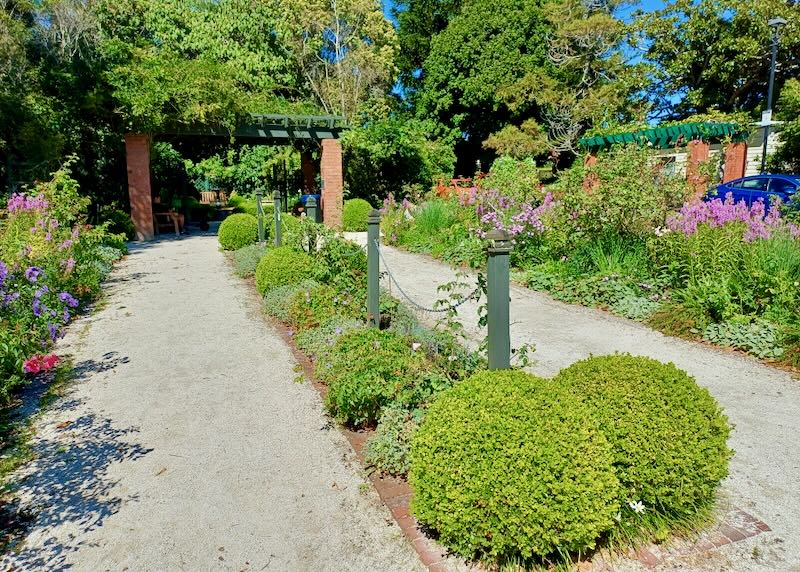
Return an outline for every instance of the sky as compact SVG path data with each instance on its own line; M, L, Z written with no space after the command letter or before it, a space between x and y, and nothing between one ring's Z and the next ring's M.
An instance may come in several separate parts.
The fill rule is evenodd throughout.
M638 9L640 9L647 12L659 9L664 6L666 0L640 0L632 2L630 5L619 10L619 14L622 18L627 20L630 15ZM395 0L382 0L383 4L384 12L390 20L394 20L391 16L391 10L395 3Z

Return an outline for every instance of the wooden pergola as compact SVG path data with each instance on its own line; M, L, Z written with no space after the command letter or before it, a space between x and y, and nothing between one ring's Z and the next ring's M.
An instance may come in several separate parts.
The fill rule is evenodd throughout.
M343 117L327 116L263 114L253 114L243 123L232 130L222 127L203 125L176 126L162 131L158 135L182 137L231 138L243 143L259 145L281 145L301 143L317 143L321 148L321 157L319 171L322 180L321 205L325 224L336 229L341 226L343 199L343 173L341 135L348 127ZM138 239L142 241L152 240L155 235L150 167L150 150L153 138L152 134L130 133L125 136L131 213ZM317 169L310 152L302 152L301 165L306 193L315 193Z

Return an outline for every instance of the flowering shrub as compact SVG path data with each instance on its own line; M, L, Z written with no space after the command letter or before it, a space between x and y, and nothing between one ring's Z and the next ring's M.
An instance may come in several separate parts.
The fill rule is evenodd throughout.
M124 245L121 237L107 233L104 226L91 227L85 223L88 199L79 196L77 183L70 177L70 162L53 174L52 180L39 184L29 193L12 194L6 205L7 215L0 223L0 404L7 402L13 389L23 381L25 374L33 374L50 369L58 363L57 355L41 355L63 336L65 327L75 315L83 301L87 301L98 291L100 283L110 269L110 263L121 256Z

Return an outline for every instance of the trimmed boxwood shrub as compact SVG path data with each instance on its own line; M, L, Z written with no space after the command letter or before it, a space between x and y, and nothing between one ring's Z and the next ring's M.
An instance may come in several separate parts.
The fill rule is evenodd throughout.
M366 328L345 333L339 337L332 351L319 357L316 368L317 377L328 383L329 389L326 405L330 413L339 421L354 427L374 424L380 415L381 409L414 384L420 372L430 366L421 352L414 352L408 339L393 333L370 328Z
M618 509L619 485L613 469L611 447L587 407L559 384L518 371L482 372L444 392L434 401L412 442L409 480L414 492L411 508L419 521L438 531L442 542L460 555L500 562L552 557L560 559L569 553L593 549L598 538L612 527Z
M614 464L620 483L621 526L628 535L645 532L662 539L673 527L689 525L706 516L713 505L718 484L728 474L728 462L732 454L727 445L730 428L719 406L707 390L698 386L692 377L672 364L664 364L653 359L625 354L590 358L576 363L560 372L554 380L589 405L613 448Z
M258 221L253 215L239 213L228 216L220 225L218 233L218 237L220 244L224 250L238 250L244 247L255 243L258 239Z
M256 269L256 285L259 293L263 295L268 291L279 286L285 286L296 284L312 277L314 272L314 261L308 254L296 250L288 246L282 246L267 251L260 261Z
M343 207L343 226L345 231L356 232L362 232L367 230L367 217L373 208L370 203L363 199L358 198L345 201Z

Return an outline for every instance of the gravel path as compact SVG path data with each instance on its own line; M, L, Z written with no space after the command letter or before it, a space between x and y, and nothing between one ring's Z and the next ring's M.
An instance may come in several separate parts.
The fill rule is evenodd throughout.
M37 421L36 460L27 466L21 489L23 504L35 514L32 531L20 552L2 558L1 570L163 571L252 570L420 571L423 567L371 487L366 485L349 444L323 414L319 397L308 383L296 384L295 362L288 348L260 317L258 300L245 284L234 278L213 236L147 244L136 249L114 272L101 310L74 325L59 351L74 355L78 378L69 393Z
M763 365L748 357L665 336L640 324L599 311L560 303L543 294L514 286L511 295L512 345L536 344L532 372L549 376L575 361L589 356L621 352L644 355L675 364L690 373L719 400L735 428L729 443L736 452L731 464L731 473L723 487L723 503L738 507L766 522L773 531L718 550L703 563L693 562L687 569L740 570L800 571L800 384L788 373ZM428 307L444 295L437 294L437 286L456 279L453 269L430 258L383 246L382 251L390 270L406 293L417 302ZM473 345L486 334L477 327L477 304L468 302L458 312ZM351 239L365 244L365 235L348 235ZM675 563L676 568L687 570L685 563Z

